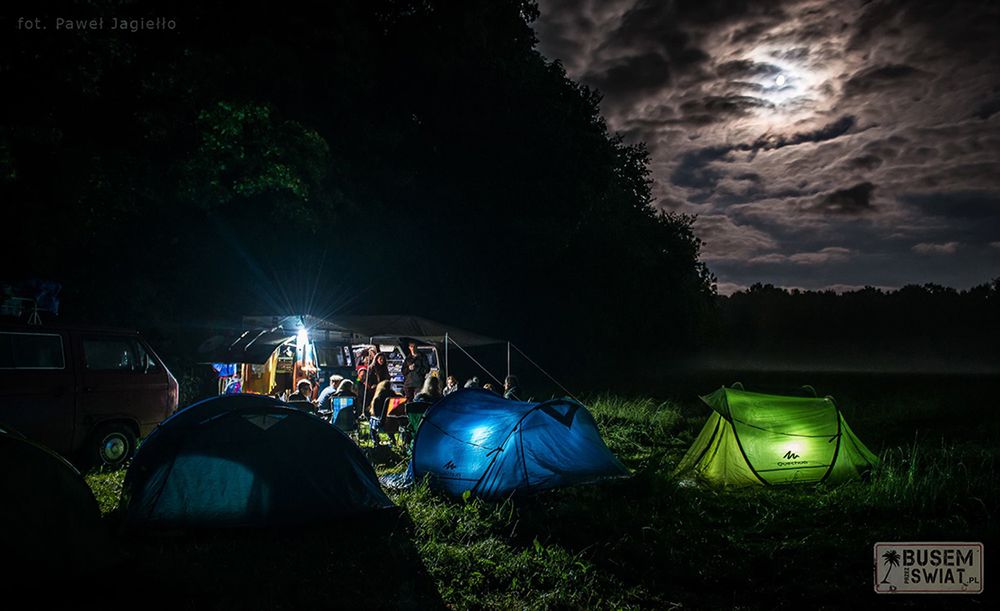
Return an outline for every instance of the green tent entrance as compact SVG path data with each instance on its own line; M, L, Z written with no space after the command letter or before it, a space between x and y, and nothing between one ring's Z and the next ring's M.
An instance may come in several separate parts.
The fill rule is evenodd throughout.
M831 398L799 397L770 395L723 387L701 399L715 411L676 469L676 475L693 475L713 485L726 486L775 485L799 483L840 482L858 477L877 463L877 458L854 434Z

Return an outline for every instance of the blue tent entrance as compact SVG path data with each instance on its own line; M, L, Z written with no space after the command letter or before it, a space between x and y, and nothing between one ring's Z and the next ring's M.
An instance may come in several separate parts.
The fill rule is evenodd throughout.
M339 516L393 506L378 484L374 470L357 447L344 433L316 416L271 398L252 395L234 395L213 398L189 406L160 425L141 445L125 478L123 493L127 525L161 527L185 527L274 526L325 522Z
M515 492L532 492L550 488L591 482L607 478L627 476L629 472L604 444L593 418L583 405L568 399L531 403L506 400L487 391L468 389L448 395L426 412L414 442L412 467L415 478L430 476L432 485L457 497L468 490L478 497L489 499L501 498Z

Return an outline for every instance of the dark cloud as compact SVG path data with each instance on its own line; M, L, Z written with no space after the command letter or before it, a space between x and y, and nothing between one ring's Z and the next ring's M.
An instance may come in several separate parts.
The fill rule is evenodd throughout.
M899 199L904 204L918 208L923 213L937 217L941 217L979 220L1000 218L1000 191L957 191L955 192L942 192L910 193L902 195Z
M847 80L844 87L845 95L850 96L861 95L892 88L897 87L901 84L926 79L931 76L928 72L904 65L895 64L867 68L859 72Z
M887 38L912 41L912 45L949 52L952 56L942 61L952 61L981 56L992 47L994 52L998 24L1000 20L1000 6L991 0L923 0L916 2L909 0L881 0L861 4L849 45L852 50L867 50Z
M717 74L721 77L725 78L738 77L767 76L779 74L783 69L773 64L757 62L750 60L734 60L720 64L716 69Z
M677 186L688 187L700 190L708 189L714 186L721 177L721 173L711 167L712 162L719 160L731 152L733 148L726 146L717 146L692 151L685 154L681 159L671 177L671 182Z
M812 209L831 214L855 215L867 213L873 211L872 197L876 186L869 182L863 182L846 189L837 190L822 197Z
M670 63L658 53L652 52L641 55L624 58L617 63L598 74L593 74L588 77L589 84L596 86L607 96L618 97L624 94L643 91L664 86L670 82Z
M670 178L674 185L696 189L702 191L715 188L724 175L721 169L712 167L713 163L723 159L732 152L748 152L752 155L761 150L772 150L795 145L833 140L848 133L855 123L855 118L846 116L818 129L785 135L781 134L767 134L750 143L742 143L726 146L712 146L687 152L681 158ZM752 103L745 106L734 106L724 111L730 114L739 114L753 107ZM703 201L704 193L695 195L696 201ZM722 110L716 107L715 111Z
M883 159L877 155L872 154L865 154L846 160L845 165L851 169L862 170L873 170L882 165Z
M818 129L786 135L778 134L765 134L750 144L741 146L746 150L758 151L775 149L810 142L821 142L831 140L847 134L856 124L856 119L852 116L845 116Z
M985 121L1000 111L1000 97L997 97L982 104L974 111L973 116Z
M732 116L744 116L757 109L764 108L773 108L774 104L764 99L751 96L737 95L730 95L726 96L710 96L700 100L684 102L680 107L685 116L707 114L714 117L716 121L723 121Z

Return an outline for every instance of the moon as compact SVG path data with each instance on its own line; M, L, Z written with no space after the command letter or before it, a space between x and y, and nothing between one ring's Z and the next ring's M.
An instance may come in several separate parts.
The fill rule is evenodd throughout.
M786 77L782 74L780 74L776 76L775 81L776 85L780 87L783 86L786 82Z

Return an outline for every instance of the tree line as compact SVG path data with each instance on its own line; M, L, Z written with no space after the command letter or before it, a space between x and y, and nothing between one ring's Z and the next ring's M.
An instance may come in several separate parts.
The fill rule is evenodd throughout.
M754 355L763 360L779 359L791 366L797 358L803 363L828 363L832 366L850 366L854 363L877 365L887 359L918 365L923 362L933 366L960 367L974 364L996 368L1000 359L1000 278L963 290L933 284L909 285L891 291L870 287L847 292L791 290L758 283L745 290L718 298L712 341L705 347L708 352Z

